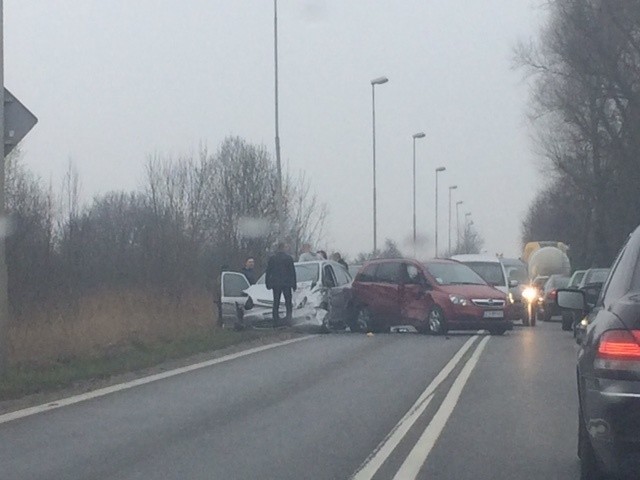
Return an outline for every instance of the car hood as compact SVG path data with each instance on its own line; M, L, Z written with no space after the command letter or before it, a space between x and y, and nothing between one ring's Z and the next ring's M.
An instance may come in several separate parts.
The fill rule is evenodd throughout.
M493 299L506 300L506 295L502 292L493 287L486 285L440 285L438 288L444 292L463 296L472 299Z

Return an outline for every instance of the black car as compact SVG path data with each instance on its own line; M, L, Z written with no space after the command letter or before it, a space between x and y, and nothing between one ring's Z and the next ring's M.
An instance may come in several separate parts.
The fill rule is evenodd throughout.
M610 268L593 268L586 271L576 287L569 287L581 290L585 293L587 304L593 306L596 302L601 289L610 272ZM573 331L574 337L577 335L577 322L582 319L574 311L562 311L562 330L569 331Z
M586 318L579 323L583 331L577 338L581 346L578 357L577 370L577 381L579 404L578 454L581 462L582 479L601 478L602 473L624 478L638 478L640 470L640 227L631 235L619 254L594 306L588 305L586 292L578 290L558 290L557 303L561 308L573 311L581 317L586 314Z
M541 310L543 321L548 322L553 318L551 317L562 314L556 303L556 294L558 289L562 288L566 288L569 283L570 277L555 274L550 276L544 285L543 289L541 307L540 312Z

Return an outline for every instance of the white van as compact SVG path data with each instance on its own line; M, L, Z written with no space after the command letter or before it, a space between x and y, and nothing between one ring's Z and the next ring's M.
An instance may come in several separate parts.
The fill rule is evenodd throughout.
M499 258L495 256L479 254L461 254L450 257L453 259L460 262L468 266L484 279L488 283L497 289L508 295L511 287L516 285L510 285L508 273Z

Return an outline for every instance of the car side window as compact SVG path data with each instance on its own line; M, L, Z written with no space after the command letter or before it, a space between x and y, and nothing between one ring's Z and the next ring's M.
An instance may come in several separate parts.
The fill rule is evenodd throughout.
M330 265L325 265L323 273L323 286L325 287L332 288L337 286L337 284L333 269Z
M386 262L378 265L378 268L376 272L376 280L377 282L393 284L400 284L400 271L401 263L397 262Z
M405 283L413 285L422 285L426 283L426 282L418 267L412 264L405 264Z
M631 278L636 265L637 258L631 258L633 249L629 248L629 241L622 248L615 261L606 284L604 286L598 303L602 302L605 307L607 307L627 293L631 282Z
M374 281L377 264L370 264L363 268L356 278L358 282L365 282L365 283Z
M351 280L351 278L347 271L341 266L337 266L333 269L337 282L337 286L342 286L348 284Z

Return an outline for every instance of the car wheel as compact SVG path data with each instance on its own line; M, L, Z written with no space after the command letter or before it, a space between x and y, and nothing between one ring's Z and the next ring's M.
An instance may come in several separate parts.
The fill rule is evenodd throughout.
M581 409L580 408L579 417L578 448L578 456L580 460L580 480L603 480L604 476L599 466L598 461L585 425Z
M445 334L447 331L444 313L439 306L435 305L429 312L427 321L428 323L428 330L430 334L434 335L438 335Z

